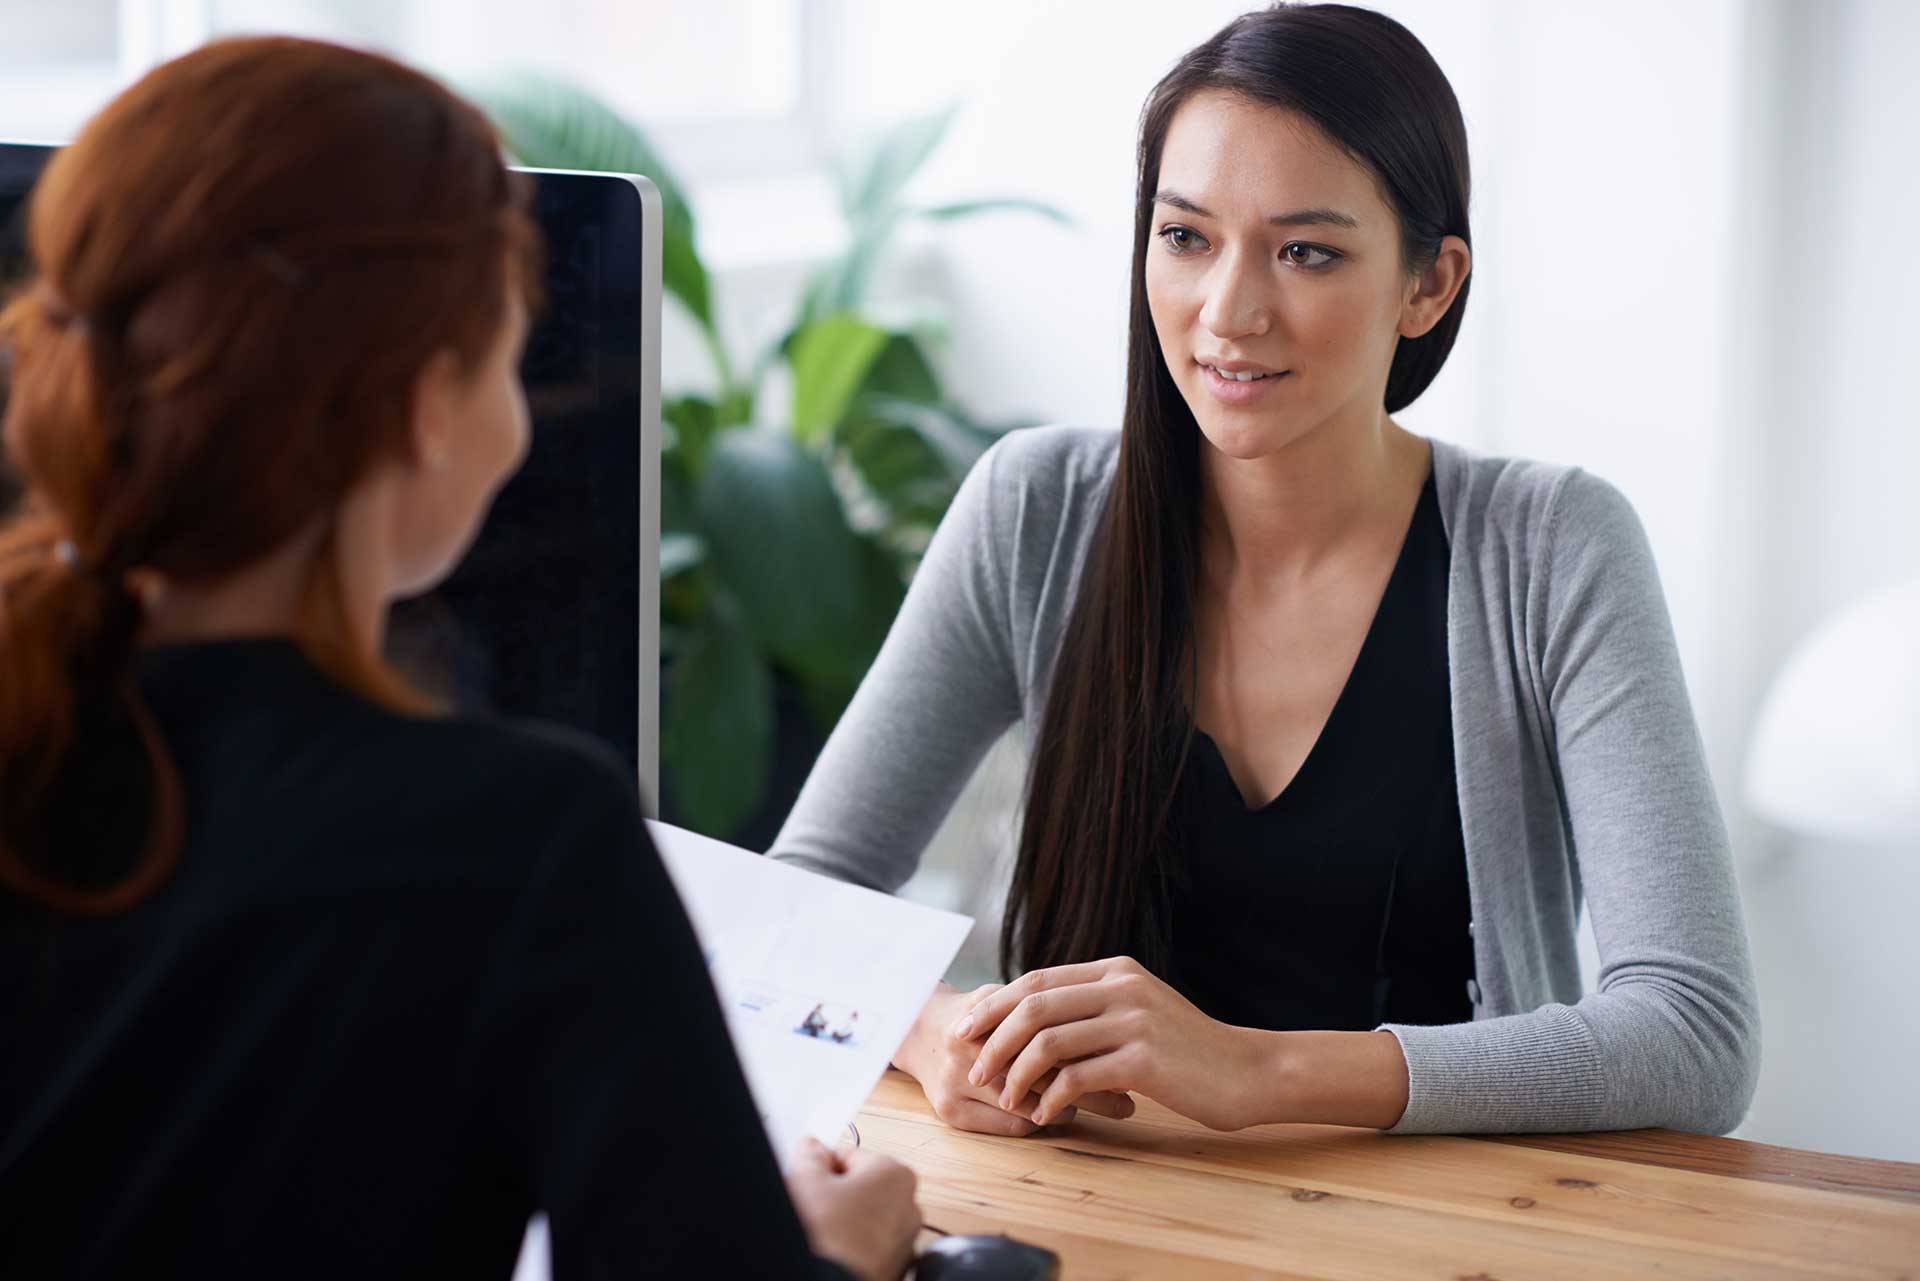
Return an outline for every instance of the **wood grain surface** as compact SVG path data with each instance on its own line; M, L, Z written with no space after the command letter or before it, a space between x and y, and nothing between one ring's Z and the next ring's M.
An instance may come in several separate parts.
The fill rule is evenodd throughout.
M1439 1278L1448 1281L1654 1277L1744 1279L1819 1277L1920 1281L1920 1166L1851 1159L1666 1131L1508 1138L1397 1136L1338 1127L1274 1126L1221 1135L1143 1099L1126 1122L1089 1116L1023 1140L960 1133L937 1121L912 1079L889 1071L857 1120L865 1147L902 1159L919 1173L922 1210L929 1226L952 1232L1004 1232L1060 1253L1065 1281Z

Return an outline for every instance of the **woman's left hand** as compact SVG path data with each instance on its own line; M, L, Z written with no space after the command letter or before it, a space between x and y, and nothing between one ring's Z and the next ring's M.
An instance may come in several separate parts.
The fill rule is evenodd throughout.
M1127 957L1033 971L986 997L952 1026L955 1038L984 1041L970 1079L977 1084L1006 1074L1004 1100L1021 1100L1049 1070L1059 1069L1032 1115L1036 1124L1045 1124L1086 1093L1135 1091L1216 1130L1234 1130L1263 1120L1253 1110L1268 1068L1263 1033L1211 1020L1166 983Z

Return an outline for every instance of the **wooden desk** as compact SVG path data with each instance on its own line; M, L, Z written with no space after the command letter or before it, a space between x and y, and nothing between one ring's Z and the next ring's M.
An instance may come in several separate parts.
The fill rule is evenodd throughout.
M952 1232L1005 1232L1059 1252L1066 1281L1177 1278L1440 1278L1452 1281L1642 1277L1765 1279L1821 1277L1920 1280L1920 1165L1834 1157L1738 1141L1657 1131L1533 1138L1396 1137L1339 1127L1273 1126L1221 1135L1145 1100L1127 1122L1089 1116L1030 1139L994 1138L951 1131L933 1116L915 1081L890 1070L858 1118L864 1146L906 1161L918 1174L926 1222Z

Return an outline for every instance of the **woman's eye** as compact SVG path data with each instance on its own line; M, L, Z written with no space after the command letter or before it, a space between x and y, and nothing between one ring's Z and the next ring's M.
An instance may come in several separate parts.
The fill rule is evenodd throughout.
M1162 229L1157 233L1172 253L1181 254L1193 252L1206 246L1206 241L1193 229L1178 225L1171 225Z
M1305 242L1287 242L1281 251L1283 259L1291 265L1308 269L1325 268L1341 256L1335 251Z

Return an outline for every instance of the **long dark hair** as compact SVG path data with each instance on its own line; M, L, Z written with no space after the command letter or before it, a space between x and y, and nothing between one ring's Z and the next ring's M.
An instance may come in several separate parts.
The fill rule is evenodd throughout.
M1242 16L1181 59L1152 92L1142 113L1132 264L1127 396L1117 470L1058 652L1041 725L1032 746L1026 814L1001 937L1000 962L1006 973L1124 954L1165 975L1169 945L1168 896L1180 862L1172 808L1192 742L1190 679L1200 482L1197 426L1162 357L1147 303L1145 264L1164 140L1177 109L1199 90L1222 90L1302 116L1373 172L1399 220L1404 266L1418 272L1431 265L1445 236L1468 240L1469 168L1464 124L1452 88L1430 54L1404 26L1380 14L1348 5L1281 5ZM1384 408L1393 413L1411 403L1437 375L1457 335L1468 291L1464 283L1446 315L1421 338L1400 338L1386 382Z
M156 69L118 97L48 166L32 197L28 236L34 276L0 314L0 337L12 374L3 432L9 465L26 489L18 511L0 527L0 887L59 911L95 915L123 910L157 887L178 858L185 816L169 754L133 680L133 656L145 613L130 578L147 570L177 584L216 581L254 563L328 516L367 468L410 449L408 406L417 371L442 348L471 369L487 354L512 290L531 290L539 247L523 187L502 165L495 133L481 113L430 78L383 57L305 40L260 38L216 42ZM308 580L300 643L340 683L397 710L427 707L346 624L330 530Z

